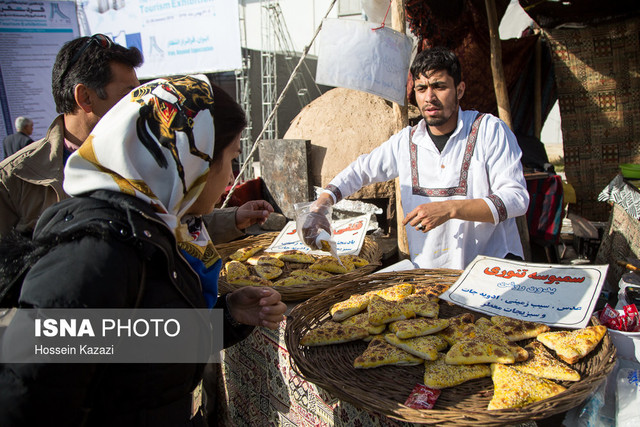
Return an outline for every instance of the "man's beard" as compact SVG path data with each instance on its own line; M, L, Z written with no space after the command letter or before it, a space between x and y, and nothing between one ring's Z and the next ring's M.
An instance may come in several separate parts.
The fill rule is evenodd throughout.
M440 126L445 124L458 109L459 103L456 95L454 108L452 109L452 113L447 117L442 116L438 117L432 117L426 115L423 108L422 114L425 121L427 125L435 127ZM444 112L443 104L439 102L438 103L430 104L439 109L440 112Z

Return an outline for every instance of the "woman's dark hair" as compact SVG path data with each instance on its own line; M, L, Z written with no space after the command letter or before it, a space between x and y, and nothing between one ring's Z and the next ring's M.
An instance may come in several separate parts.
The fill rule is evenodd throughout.
M421 75L427 76L429 71L437 71L444 70L453 78L456 88L462 80L461 75L461 68L459 60L453 51L443 47L435 47L433 48L424 50L417 54L410 68L410 71L415 81Z
M213 160L216 161L226 147L231 144L238 135L244 130L247 125L247 120L245 112L239 104L227 93L220 87L211 83L214 101L212 114L214 118L215 136L215 142L213 156Z
M111 63L116 62L135 68L140 66L143 62L143 56L136 47L126 48L112 42L106 47L90 41L91 37L81 37L65 43L57 55L52 70L52 91L57 113L73 113L78 107L74 95L74 89L77 84L83 84L95 91L101 99L105 99L107 95L104 89L112 81ZM78 58L72 62L75 56L82 48L83 50Z

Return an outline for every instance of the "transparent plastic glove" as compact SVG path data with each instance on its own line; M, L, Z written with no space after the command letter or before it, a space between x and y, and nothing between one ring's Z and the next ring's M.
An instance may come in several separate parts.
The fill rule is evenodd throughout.
M317 249L325 251L330 251L330 245L329 241L332 234L331 226L332 202L324 199L319 199L311 203L299 203L294 206L296 213L296 225L300 239L308 246L313 249Z

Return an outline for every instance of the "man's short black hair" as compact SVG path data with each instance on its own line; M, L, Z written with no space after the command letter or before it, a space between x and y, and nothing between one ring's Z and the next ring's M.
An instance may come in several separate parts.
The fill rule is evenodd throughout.
M95 91L102 100L107 96L104 89L112 80L111 63L117 62L135 68L140 66L143 62L143 57L140 51L135 47L127 48L114 43L105 48L97 43L89 43L76 61L66 70L75 54L86 45L90 37L81 37L65 43L57 55L52 72L52 91L57 113L73 113L78 108L74 95L74 89L77 84L83 84Z
M427 76L428 72L433 71L439 71L444 70L453 78L456 88L462 80L461 75L461 66L457 57L453 51L443 47L435 47L430 49L426 49L417 54L410 68L410 71L415 81L421 75Z

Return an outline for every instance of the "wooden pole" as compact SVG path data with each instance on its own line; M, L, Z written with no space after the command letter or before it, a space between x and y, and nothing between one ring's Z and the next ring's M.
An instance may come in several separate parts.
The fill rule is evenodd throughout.
M541 67L542 41L540 32L536 31L538 35L538 40L536 41L535 50L534 89L534 136L539 139L541 138L542 121L541 102Z
M491 65L493 79L494 89L496 96L499 117L506 123L509 128L513 130L508 92L502 64L501 45L499 34L497 14L494 0L485 0L488 22L490 39ZM531 261L532 257L529 234L526 218L524 215L515 219L517 224L523 249L524 257L526 261Z
M402 222L404 215L401 202L401 189L399 179L396 177L395 182L396 208L397 238L398 250L398 256L400 260L409 258L409 251L408 240L405 228ZM391 5L392 21L392 28L400 33L405 34L406 30L405 5L405 0L393 0ZM393 110L396 123L396 133L408 125L408 110L407 101L405 97L404 107L393 102Z

